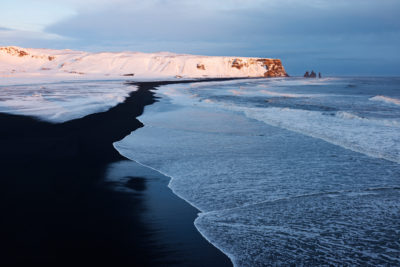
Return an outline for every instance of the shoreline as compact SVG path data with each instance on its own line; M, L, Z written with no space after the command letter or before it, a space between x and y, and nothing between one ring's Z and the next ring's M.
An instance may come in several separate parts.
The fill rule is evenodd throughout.
M364 86L365 80L341 80L327 83L315 88L304 87L303 82L296 83L291 91L281 87L287 81L282 81L268 88L270 81L266 80L253 84L245 82L231 85L231 82L165 86L156 91L159 103L149 107L140 119L146 126L115 144L122 155L171 177L170 187L177 195L202 211L194 225L208 240L231 258L235 265L272 265L277 262L289 265L298 263L317 264L343 263L348 264L396 264L396 250L392 245L396 239L391 232L399 222L396 203L399 167L396 163L371 157L307 134L289 130L282 127L287 119L284 113L285 108L303 116L291 115L289 122L309 125L311 130L319 128L306 121L314 114L320 114L318 122L330 132L341 130L342 134L337 140L344 140L352 132L343 127L349 124L354 128L368 133L377 132L375 139L378 144L385 144L385 140L396 140L396 129L386 124L388 117L398 115L398 110L393 106L391 114L383 112L392 106L370 101L370 87L374 95L398 96L391 81L377 93L374 84ZM386 135L379 134L379 125L374 117L371 124L367 122L371 115L361 112L372 104L383 115L381 119L385 121L385 133L394 133ZM342 117L340 126L334 112L325 112L329 107L347 111L349 103L356 106L348 111L363 117L362 125L357 121L360 117ZM259 104L266 99L276 99L283 102L279 109L269 109L270 104ZM276 115L275 120L282 125L260 119L257 115ZM281 98L282 93L293 93L299 100ZM357 84L356 89L347 89L346 84ZM237 88L244 89L242 96L236 96ZM363 135L358 134L354 141L363 140ZM371 255L367 257L361 256L366 251ZM375 144L372 139L367 147ZM311 90L314 94L307 98ZM364 87L366 92L359 93Z
M219 266L232 266L230 259L202 237L193 224L198 211L187 203L175 204L181 207L186 206L185 225L191 229L189 242L198 242L199 246L207 249L200 251L192 251L197 255L182 259L168 258L169 252L183 250L179 247L173 247L171 242L162 244L155 242L158 233L147 226L141 215L151 195L122 193L111 189L104 181L111 164L128 161L114 149L113 144L144 125L135 118L142 114L145 106L153 104L156 100L152 90L159 86L167 84L235 80L231 78L217 78L176 81L144 82L128 82L139 86L138 90L133 92L121 103L104 112L96 113L77 119L58 124L41 121L33 117L0 113L0 144L2 148L0 154L1 167L4 175L0 178L1 201L0 208L4 218L0 223L1 248L3 252L3 263L10 265L24 264L59 265L69 265L77 262L122 265L132 264L141 265L161 265L169 262L180 265L203 265L193 259L202 259ZM146 177L137 177L128 184L133 188L142 188L139 181L146 180ZM168 187L164 185L163 194L170 194L181 201ZM161 188L163 181L156 184L156 188ZM171 232L179 235L179 228ZM164 223L169 222L166 215ZM174 197L168 196L169 202Z

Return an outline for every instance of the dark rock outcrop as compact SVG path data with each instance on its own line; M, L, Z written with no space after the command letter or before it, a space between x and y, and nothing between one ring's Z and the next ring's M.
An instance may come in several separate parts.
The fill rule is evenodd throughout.
M313 69L310 74L309 71L306 71L303 77L306 78L317 78L317 75L315 71L314 73ZM320 72L318 74L319 79L320 78L322 77L322 76Z

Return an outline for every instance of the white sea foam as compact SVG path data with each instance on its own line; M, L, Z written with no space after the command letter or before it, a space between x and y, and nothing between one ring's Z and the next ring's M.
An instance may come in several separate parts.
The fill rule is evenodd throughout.
M272 91L265 90L261 90L260 92L267 95L271 96L286 97L290 97L288 98L293 97L291 98L300 97L305 97L304 95L298 94L281 93Z
M300 94L292 92L282 92L280 86L286 85L290 88L291 87L307 84L302 80L295 78L289 80L282 78L276 78L272 80L258 79L247 79L235 80L220 82L213 82L195 83L188 85L171 85L166 88L170 89L163 91L167 94L169 90L174 90L171 88L174 88L181 91L190 88L196 90L206 90L210 88L216 89L215 93L216 95L221 94L241 96L261 96L294 98L298 98L313 97L317 96L321 97L324 94ZM279 88L276 88L276 85L279 85ZM265 89L268 88L269 90Z
M73 119L79 118L92 113L104 111L117 104L124 101L130 92L136 90L137 86L127 86L121 81L103 81L99 82L93 81L91 82L79 82L36 84L13 86L2 86L0 92L0 112L5 112L14 114L34 116L43 120L59 123Z
M379 101L384 102L386 103L400 106L400 99L389 97L380 95L376 95L378 96L375 96L369 99L372 101Z
M393 240L390 235L384 234L387 228L393 229L398 225L400 206L397 200L399 193L395 190L384 190L375 194L355 193L338 194L334 196L324 195L307 196L260 203L233 210L225 210L201 214L194 224L207 236L211 242L216 242L227 251L234 255L234 265L239 266L292 265L340 265L344 264L355 265L363 265L367 263L374 265L385 262L390 265L399 263L398 252L398 246L392 246ZM375 250L373 244L380 244L381 252Z
M380 125L389 126L400 127L400 120L396 119L372 118L361 117L357 115L350 112L340 111L339 111L335 113L335 116L343 119L350 120L356 120L371 124L372 125Z
M213 94L219 95L232 94L239 96L255 95L262 96L266 93L272 96L295 98L299 98L303 97L310 98L326 97L328 96L319 92L314 94L305 94L283 93L270 90L260 89L251 89L252 84L258 88L262 88L262 81L243 80L239 84L248 82L251 84L241 87L230 82L220 85L213 83L211 88L215 88L213 92L208 92L210 85L195 84L189 85L170 85L163 88L163 94L173 96L171 100L173 103L181 105L196 105L211 108L219 108L243 113L250 118L255 119L274 126L280 127L317 138L319 138L336 145L374 157L381 158L400 163L400 119L364 117L348 111L333 111L329 112L306 110L301 109L272 107L268 108L258 108L258 107L238 105L232 102L216 101L212 98ZM203 95L208 98L199 101ZM339 96L332 95L334 98ZM312 101L308 105L312 105ZM269 84L269 81L264 82Z
M374 157L381 158L400 163L400 123L398 120L374 119L368 119L346 112L336 112L334 116L326 115L322 112L316 111L310 111L286 108L239 108L235 107L234 110L242 110L247 116L264 122L273 125L321 139L342 147Z
M363 117L351 113L335 112L326 115L322 112L277 108L261 108L237 107L215 100L208 102L206 97L211 95L198 90L191 91L194 87L165 86L156 92L162 97L159 102L146 108L145 112L139 119L146 125L114 145L122 155L171 177L170 186L173 192L201 211L195 222L197 229L213 244L230 257L236 266L291 265L295 264L310 265L346 264L350 265L381 264L398 265L399 244L393 242L396 228L399 223L400 206L398 205L400 168L398 164L365 156L315 138L304 135L306 129L320 122L317 134L329 132L332 127L335 134L327 136L337 138L340 133L348 139L347 126L381 129L385 126L378 121L375 125ZM301 134L270 126L272 120L284 128L289 124L298 127ZM374 245L377 241L385 253L377 253ZM174 94L166 93L173 90Z

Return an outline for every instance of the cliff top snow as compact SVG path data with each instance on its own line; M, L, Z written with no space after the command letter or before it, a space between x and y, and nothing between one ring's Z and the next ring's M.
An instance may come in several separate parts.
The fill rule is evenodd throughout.
M80 51L24 48L9 46L0 48L0 84L7 84L17 80L21 82L33 80L66 80L109 79L125 79L130 76L137 80L160 79L195 78L228 77L282 77L287 75L279 59L236 57L226 57L204 56L177 54L165 52L153 53L127 52L107 52L93 53Z

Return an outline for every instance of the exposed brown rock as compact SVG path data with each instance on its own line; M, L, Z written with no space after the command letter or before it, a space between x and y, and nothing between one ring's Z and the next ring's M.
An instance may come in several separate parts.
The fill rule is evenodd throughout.
M287 77L289 76L286 72L284 68L280 59L258 59L257 61L263 65L266 69L267 70L264 74L264 77Z
M286 72L282 64L281 60L277 59L252 59L244 60L237 58L232 61L232 68L242 69L244 67L248 67L253 64L259 64L265 68L266 72L264 73L264 77L287 77L289 76Z
M29 54L27 52L22 50L18 50L18 56L21 57L26 56Z
M197 69L204 70L205 70L205 65L203 64L197 64Z
M40 59L46 59L50 61L51 61L55 59L55 56L39 55L30 55L27 51L20 49L16 47L0 47L0 51L4 51L8 54L14 56L22 57L26 56L30 56L31 58Z
M29 55L26 51L22 50L17 49L19 48L13 47L0 47L0 50L4 51L9 54L11 55L15 55L21 57Z
M236 68L240 70L240 69L244 67L248 67L249 66L248 62L246 62L241 59L234 59L232 62L232 68Z

